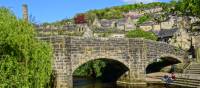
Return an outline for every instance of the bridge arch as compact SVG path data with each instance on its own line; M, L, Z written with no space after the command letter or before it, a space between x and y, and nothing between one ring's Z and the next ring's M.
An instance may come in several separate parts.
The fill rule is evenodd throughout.
M80 65L78 65L77 69L76 67L73 73L73 76L75 72L79 70L79 68L81 68L83 66L89 65L87 64L90 63L89 70L95 70L94 68L92 69L91 63L95 63L94 62L99 60L102 61L105 66L100 69L102 74L101 75L101 80L104 82L113 82L117 81L120 77L128 71L129 71L129 67L122 62L118 60L114 59L106 58L98 58L96 59L92 59ZM97 76L96 72L95 75L96 76Z
M161 56L154 59L151 59L148 63L146 67L146 71L145 72L146 74L150 73L159 72L162 68L172 65L180 63L182 63L183 60L178 57L177 56L168 54L169 55L164 54L166 55L161 55Z
M111 61L117 62L122 64L127 68L129 69L128 61L127 60L117 59L113 59L105 57L100 57L102 58L96 58L86 59L88 60L85 59L84 61L80 61L80 62L75 64L75 62L72 68L72 73L78 68L84 64L85 64L92 61L98 60Z
M181 63L184 62L184 59L172 54L163 54L161 55L154 57L156 58L150 59L149 59L147 63L150 64L154 62L158 59L172 59L177 60ZM167 58L168 57L170 58Z

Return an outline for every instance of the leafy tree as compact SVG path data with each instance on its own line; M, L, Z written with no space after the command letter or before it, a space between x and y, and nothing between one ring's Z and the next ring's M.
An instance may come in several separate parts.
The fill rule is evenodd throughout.
M86 23L87 22L86 19L85 14L78 14L74 19L75 23L78 24Z
M87 13L86 14L86 19L88 23L88 24L92 24L93 22L97 17L95 13L89 12Z
M106 62L102 60L93 60L95 61L91 61L82 65L77 69L75 70L74 75L77 76L81 76L92 77L94 74L95 78L99 78L98 77L102 76L102 70L105 66L106 68Z
M150 32L146 32L142 30L138 29L130 31L126 34L126 37L131 38L141 38L153 40L157 40L157 37L154 33Z
M168 14L162 14L156 17L154 17L153 21L159 24L161 29L162 29L162 27L161 23L167 20L168 18L169 20Z
M141 24L150 20L151 20L151 17L149 15L145 15L141 17L140 17L138 21L137 20L137 24Z
M110 11L106 13L105 12L104 18L107 19L119 19L123 17L123 15L120 11L116 10L112 10Z
M34 27L30 24L27 22L23 20L17 19L12 12L5 8L0 8L0 87L3 88L42 88L47 87L46 84L49 83L50 79L50 75L52 70L51 66L52 56L52 52L51 47L47 44L43 42L39 41L35 38L36 33L34 31Z
M183 15L191 15L195 16L200 17L199 13L200 15L200 8L199 10L200 6L200 0L178 0L177 4L176 5L176 11L182 12L180 13Z
M77 16L73 17L75 18L79 17L77 18L79 19L75 20L75 24L77 21L77 23L82 22L80 23L84 22L82 23L88 22L86 23L90 24L94 21L95 17L98 17L98 19L119 19L123 18L124 14L125 13L126 13L133 10L138 10L140 12L144 11L144 9L149 8L158 7L156 6L164 7L162 6L166 5L165 8L171 7L172 6L167 4L167 3L158 2L154 2L152 3L144 4L142 3L132 4L120 6L116 6L108 8L101 9L97 10L91 10L85 13L82 13L86 16L84 17L79 16L82 14L75 15ZM65 23L65 21L60 21L53 23L54 24L58 23L62 25L66 24Z

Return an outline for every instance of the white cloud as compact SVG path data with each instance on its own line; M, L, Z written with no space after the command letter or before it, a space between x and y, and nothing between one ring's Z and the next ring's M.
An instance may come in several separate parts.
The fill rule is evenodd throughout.
M145 3L158 2L158 0L122 0L122 1L130 4L143 2L144 3Z

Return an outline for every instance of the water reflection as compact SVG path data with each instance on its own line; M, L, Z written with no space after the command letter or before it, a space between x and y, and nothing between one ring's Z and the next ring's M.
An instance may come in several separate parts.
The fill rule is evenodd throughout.
M73 87L76 88L167 88L162 84L151 84L138 86L128 85L121 84L111 83L102 83L101 81L97 81L89 79L83 78L74 78ZM187 88L189 87L184 87L171 85L170 86L169 88Z

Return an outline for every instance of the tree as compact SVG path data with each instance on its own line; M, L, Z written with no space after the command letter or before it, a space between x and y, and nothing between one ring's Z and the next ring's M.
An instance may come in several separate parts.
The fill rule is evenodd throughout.
M137 20L137 24L143 24L143 23L148 21L152 19L151 18L149 15L145 15L141 17L140 17L138 21Z
M168 15L167 14L163 14L161 15L160 15L154 18L154 22L158 23L160 25L160 29L162 29L162 24L160 24L168 19Z
M88 23L88 24L92 24L97 17L95 13L89 12L87 13L86 14L86 19Z
M79 14L73 19L75 20L75 24L81 24L86 23L86 21L85 14Z
M23 20L18 19L14 16L12 12L5 8L0 8L0 87L3 88L43 88L48 86L46 86L49 82L52 69L51 67L52 55L52 51L50 46L46 43L42 42L37 39L36 38L36 34L32 25L27 22Z
M200 8L199 10L200 6L200 0L178 0L177 4L176 5L176 9L175 7L176 11L182 12L181 13L181 15L190 15L200 17L199 13L200 15Z
M106 62L102 60L95 60L93 61L89 61L89 62L82 65L78 68L77 68L73 74L73 75L77 76L88 77L92 77L97 78L101 76L102 76L102 68L103 70L106 66Z
M130 31L126 34L126 37L131 38L141 38L153 40L157 40L157 37L154 33L150 32L146 32L142 30L138 29Z

